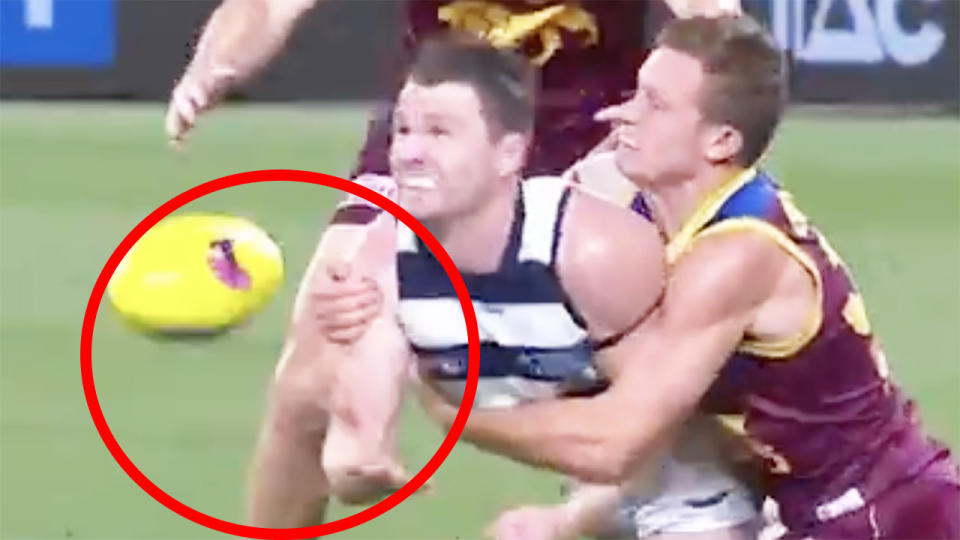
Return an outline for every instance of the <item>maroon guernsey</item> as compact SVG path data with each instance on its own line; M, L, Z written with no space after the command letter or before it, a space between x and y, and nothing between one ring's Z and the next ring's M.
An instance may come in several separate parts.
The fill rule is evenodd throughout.
M413 50L423 38L439 31L456 30L479 36L497 46L521 51L540 67L540 90L536 112L534 146L524 174L528 176L560 173L584 155L608 133L607 126L593 121L592 115L601 108L627 99L635 86L635 76L661 25L671 15L664 2L648 0L584 0L580 1L508 0L497 1L473 0L440 1L436 0L409 0L406 7L407 25L404 42L407 50ZM388 174L387 162L389 107L384 107L372 125L355 174L364 173Z
M833 537L827 524L843 516L863 514L863 527L879 527L875 530L844 528L841 536L895 538L906 533L908 538L948 538L957 531L958 497L957 471L945 448L924 435L913 412L912 404L889 378L884 353L869 324L863 300L843 262L782 189L767 175L750 169L714 192L668 245L668 257L674 261L699 238L731 232L751 231L771 239L805 268L814 282L821 301L811 309L806 328L795 336L776 343L745 338L736 354L729 360L702 403L707 412L742 416L742 431L763 463L767 494L777 501L782 521L796 536ZM911 499L922 503L928 513L916 515L916 523L903 528L905 522L902 510L870 506L889 492L908 487L911 482L926 489L920 479L934 476L937 489ZM931 512L951 514L952 529L947 534ZM902 528L894 534L881 534L883 519Z

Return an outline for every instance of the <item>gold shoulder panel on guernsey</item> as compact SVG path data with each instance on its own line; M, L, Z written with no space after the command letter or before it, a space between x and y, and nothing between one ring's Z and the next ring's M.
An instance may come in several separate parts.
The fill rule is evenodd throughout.
M599 28L595 16L575 2L560 3L524 12L515 12L500 3L483 0L457 0L438 8L437 18L455 29L475 35L499 48L516 48L529 39L538 38L541 46L539 54L530 60L535 64L542 66L563 46L562 32L568 32L581 36L581 43L587 47L599 42Z
M692 216L677 233L670 238L667 247L667 259L669 264L674 264L684 252L688 250L697 234L713 218L728 199L756 176L757 172L756 168L750 168L741 172L722 184L707 196L694 212Z

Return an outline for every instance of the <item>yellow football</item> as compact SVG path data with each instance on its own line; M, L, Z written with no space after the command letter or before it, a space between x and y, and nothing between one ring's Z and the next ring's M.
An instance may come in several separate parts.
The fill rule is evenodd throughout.
M129 251L119 265L109 283L107 291L111 304L123 319L139 329L159 334L215 334L239 324L256 312L275 294L283 279L284 269L281 250L268 234L254 223L244 218L217 214L184 214L166 218L149 230Z

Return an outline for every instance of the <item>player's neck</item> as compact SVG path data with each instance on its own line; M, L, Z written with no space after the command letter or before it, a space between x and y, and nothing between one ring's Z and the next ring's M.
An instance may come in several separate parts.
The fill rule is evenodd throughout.
M498 191L496 195L469 212L430 227L433 232L460 271L475 273L488 273L496 271L499 266L508 241L515 217L516 201L519 194L519 180L509 184L509 188Z
M687 179L655 185L648 189L654 219L669 239L677 234L694 215L706 199L722 185L743 171L742 167L726 165L711 167L696 175Z

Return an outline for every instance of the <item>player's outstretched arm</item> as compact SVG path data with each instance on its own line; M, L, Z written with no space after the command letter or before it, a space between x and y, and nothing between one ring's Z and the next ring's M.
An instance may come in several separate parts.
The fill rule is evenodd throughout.
M320 0L223 0L222 4L214 11L204 29L191 62L173 90L165 120L166 135L172 142L180 141L193 126L198 115L215 105L230 88L247 80L279 52L300 16Z
M526 404L510 410L473 411L463 435L468 441L493 451L538 466L554 469L590 481L611 483L623 481L658 448L695 408L721 367L748 331L758 309L771 298L790 258L766 239L748 234L729 233L703 239L673 267L662 304L644 323L603 356L612 377L611 389L595 397ZM455 412L442 409L442 405L428 395L426 401L433 414L449 424Z
M371 223L361 226L331 225L325 233L318 251L322 253L320 265L328 268L349 265L349 273L336 280L326 280L327 287L312 287L311 316L323 310L317 303L324 290L336 288L337 282L370 280L377 287L378 301L359 312L369 317L366 330L350 342L332 340L325 332L323 340L333 359L333 372L329 381L331 418L324 443L322 465L330 483L332 494L345 503L362 503L371 501L401 486L409 478L396 455L395 443L397 418L411 360L411 352L396 320L398 297L395 249L396 225L391 216L381 212ZM352 226L353 234L334 230Z
M407 375L408 350L390 311L395 303L395 272L389 263L394 260L392 220L385 214L372 225L354 230L351 242L331 240L325 232L298 291L290 330L268 396L267 411L253 458L247 493L247 522L253 525L282 528L314 525L321 522L327 499L330 494L348 503L372 500L400 486L408 479L394 452L397 414ZM371 292L371 282L383 292L372 296L377 308L350 346L327 338L321 329L324 323L317 318L316 296L334 288L355 291L360 297ZM350 303L356 295L347 295Z

